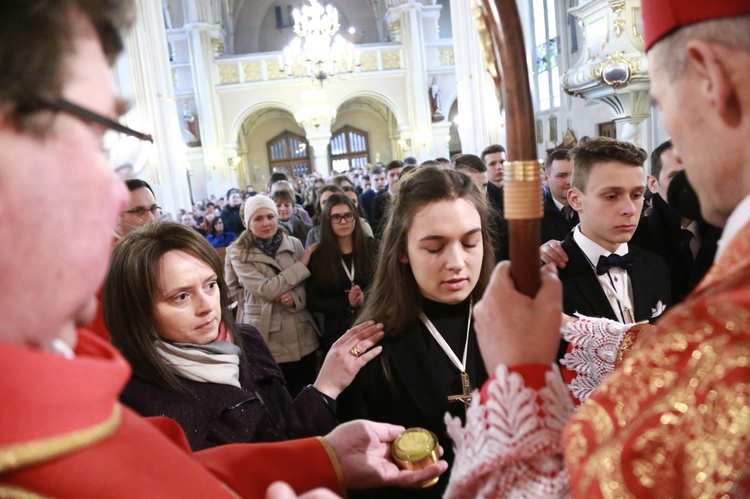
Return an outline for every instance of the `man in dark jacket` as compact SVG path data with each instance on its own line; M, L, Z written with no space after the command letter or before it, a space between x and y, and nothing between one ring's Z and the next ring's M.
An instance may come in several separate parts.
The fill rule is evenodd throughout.
M568 234L579 222L579 215L569 204L567 196L571 186L571 179L573 168L573 163L569 149L559 149L549 154L545 161L544 174L548 187L544 194L543 203L544 212L541 225L542 234L541 243L551 240L563 240Z
M693 219L683 216L674 209L667 194L672 179L685 168L675 153L671 141L666 141L657 147L651 154L651 172L648 178L648 186L653 195L651 207L641 221L633 240L634 244L658 254L667 262L670 271L672 304L680 302L694 289L713 263L721 230L705 222L696 210L699 219Z
M242 202L242 198L241 191L235 187L227 191L227 202L222 210L221 217L224 223L224 228L225 232L233 232L238 235L245 229L239 214L239 209Z

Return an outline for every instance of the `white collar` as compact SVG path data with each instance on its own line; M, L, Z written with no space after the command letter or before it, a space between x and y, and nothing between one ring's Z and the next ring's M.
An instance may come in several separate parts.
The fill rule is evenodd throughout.
M561 203L550 193L550 197L552 198L553 202L559 211L563 211L562 210L565 206L565 205Z
M574 241L576 242L585 255L594 266L596 266L600 256L608 256L612 253L593 241L582 233L579 224L576 228L573 234ZM623 256L628 253L628 243L622 243L613 253Z
M737 235L750 221L750 195L748 195L737 205L725 224L722 235L717 244L717 250L715 260L719 259L731 242Z

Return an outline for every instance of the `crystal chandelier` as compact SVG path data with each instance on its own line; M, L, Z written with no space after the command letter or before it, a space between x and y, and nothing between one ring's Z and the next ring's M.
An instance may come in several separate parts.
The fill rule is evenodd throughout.
M279 65L288 78L312 77L321 83L330 77L351 73L359 68L359 51L355 49L352 43L348 42L338 33L340 26L338 20L338 11L330 5L324 7L315 0L310 0L310 5L303 6L301 12L297 9L293 10L294 26L294 33L298 36L283 51L279 58Z
M327 95L325 90L309 90L301 93L302 100L306 104L294 116L296 121L305 128L315 127L317 129L322 125L329 127L335 120L337 113L327 102Z

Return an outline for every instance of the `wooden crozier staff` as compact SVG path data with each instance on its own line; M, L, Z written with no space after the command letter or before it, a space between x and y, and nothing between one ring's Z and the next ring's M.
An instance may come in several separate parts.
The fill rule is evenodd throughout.
M541 174L541 164L537 159L533 107L531 98L522 27L514 0L474 0L478 5L477 21L488 66L494 80L500 102L505 103L508 157L519 160L504 163L504 215L509 223L509 250L511 265L511 275L518 290L527 296L534 297L541 284L539 260L539 250L541 234L541 219L543 214Z

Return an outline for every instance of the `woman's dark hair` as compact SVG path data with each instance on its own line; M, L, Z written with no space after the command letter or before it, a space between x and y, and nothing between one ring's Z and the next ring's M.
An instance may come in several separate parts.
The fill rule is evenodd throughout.
M223 221L221 217L216 217L209 223L211 224L211 228L210 232L212 236L217 236L219 235L216 230L216 225L221 222L223 226ZM222 234L228 232L224 229L222 229Z
M322 271L318 280L325 286L335 287L344 277L344 271L341 264L342 254L340 250L337 237L332 229L330 213L335 206L345 204L354 215L354 230L352 234L352 244L354 259L355 275L362 276L369 280L373 271L373 258L374 254L372 243L364 233L353 202L344 193L334 193L327 200L320 217L320 240L318 248L313 255L319 263Z
M343 193L342 189L339 185L333 184L325 184L317 190L315 196L314 203L314 207L315 213L312 218L313 224L315 225L319 225L319 220L321 213L320 199L323 193L328 192Z
M358 217L362 218L366 218L366 214L358 200L355 209L355 213ZM346 195L346 193L353 192L358 198L358 194L356 188L346 185L348 186L342 186L342 189Z
M401 178L388 209L387 218L376 266L375 275L358 318L359 321L373 320L383 323L387 335L400 332L418 319L423 299L410 265L400 262L407 253L407 237L415 216L424 207L432 203L464 199L474 206L480 215L482 231L483 258L481 271L475 287L471 294L475 303L480 299L488 283L494 264L494 252L485 197L469 176L463 172L431 166L418 168Z
M241 347L242 343L229 308L230 302L228 289L223 276L223 264L214 248L198 232L174 222L157 222L143 227L124 236L114 247L109 270L103 288L103 313L106 326L112 336L112 342L122 353L133 368L135 375L166 389L181 391L186 390L176 371L165 362L156 351L153 343L161 338L156 328L154 310L160 291L161 263L163 256L172 251L183 251L206 263L216 274L220 293L221 319L236 345Z

